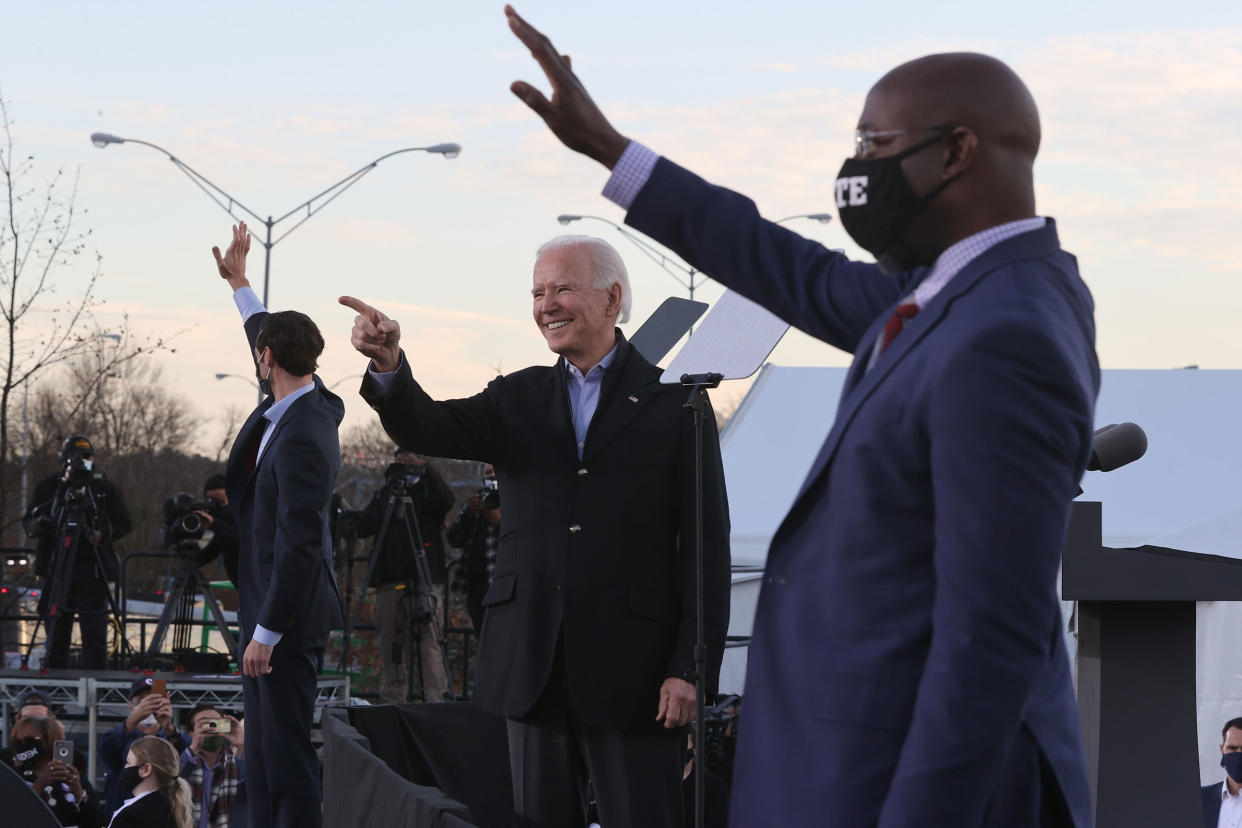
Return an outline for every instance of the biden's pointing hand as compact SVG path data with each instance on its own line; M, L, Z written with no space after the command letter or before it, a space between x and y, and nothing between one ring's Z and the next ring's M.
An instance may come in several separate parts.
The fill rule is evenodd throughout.
M351 333L351 344L360 353L372 359L374 370L380 373L392 373L400 364L400 327L398 322L389 318L377 309L351 296L340 296L339 303L358 312Z

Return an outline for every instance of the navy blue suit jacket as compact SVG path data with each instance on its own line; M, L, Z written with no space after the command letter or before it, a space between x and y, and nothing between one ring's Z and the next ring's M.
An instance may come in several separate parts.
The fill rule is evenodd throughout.
M1201 791L1203 812L1204 816L1203 823L1204 828L1217 828L1222 802L1222 789L1224 782L1202 786Z
M337 428L344 414L343 402L314 377L315 389L296 400L279 420L252 474L248 469L247 454L261 435L264 424L263 414L274 404L270 396L249 415L232 448L226 468L226 489L239 526L239 609L242 649L251 638L257 623L299 646L322 646L330 630L343 625L341 601L332 566L332 547L328 518L331 496L340 465ZM245 326L251 348L267 313L251 315Z
M771 545L750 648L732 811L734 825L929 826L979 826L1020 728L1026 728L1047 760L1078 827L1091 823L1085 764L1055 585L1071 502L1089 454L1099 373L1094 348L1093 303L1071 256L1060 249L1054 225L1004 241L969 263L916 317L868 373L866 366L874 341L896 305L927 273L926 267L890 278L872 264L855 263L758 216L754 203L661 159L627 215L627 223L681 254L691 264L817 338L856 354L831 431Z

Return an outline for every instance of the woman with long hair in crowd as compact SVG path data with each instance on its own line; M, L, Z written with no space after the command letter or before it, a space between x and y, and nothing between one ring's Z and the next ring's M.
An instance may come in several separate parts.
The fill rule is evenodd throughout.
M188 784L179 777L179 758L175 749L168 741L157 736L144 736L132 744L120 777L122 792L129 796L113 816L108 828L192 828L191 805L191 792Z

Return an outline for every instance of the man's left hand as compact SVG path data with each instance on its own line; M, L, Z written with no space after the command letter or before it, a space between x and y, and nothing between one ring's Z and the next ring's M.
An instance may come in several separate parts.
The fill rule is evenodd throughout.
M659 710L655 720L663 723L665 728L672 729L686 725L693 720L696 707L696 686L677 677L668 677L663 683L660 690Z
M251 640L248 644L243 657L243 671L244 675L257 678L269 674L272 670L270 663L271 654L274 648L270 646L264 645L255 640Z
M211 249L215 259L220 277L226 280L235 291L241 287L249 285L246 275L246 257L250 247L251 237L244 221L232 227L232 239L223 257L217 245Z
M520 17L511 5L506 5L505 12L511 30L528 49L548 78L552 91L551 100L525 81L514 81L510 90L541 117L559 140L569 148L594 159L610 169L614 167L630 141L614 128L599 109L572 70L569 56L559 53L548 38Z

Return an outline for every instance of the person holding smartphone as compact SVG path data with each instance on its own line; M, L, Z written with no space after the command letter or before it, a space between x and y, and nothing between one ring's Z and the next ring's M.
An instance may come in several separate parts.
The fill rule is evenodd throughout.
M105 785L104 792L105 806L109 814L118 809L125 798L119 779L130 747L140 738L147 735L157 735L169 740L179 753L187 745L175 726L170 702L162 685L163 680L143 676L131 682L131 697L128 703L129 713L126 719L107 732L100 740L99 757L105 768Z
M180 755L180 776L190 785L193 825L197 828L226 828L237 823L237 815L245 812L246 805L244 799L245 786L244 723L231 715L223 714L211 704L200 704L188 710L184 718L184 725L190 737L190 742Z
M103 828L107 820L95 791L72 764L72 743L65 741L64 727L57 720L46 717L24 718L14 727L12 765L53 813L60 825L82 828ZM55 758L59 747L61 759Z

